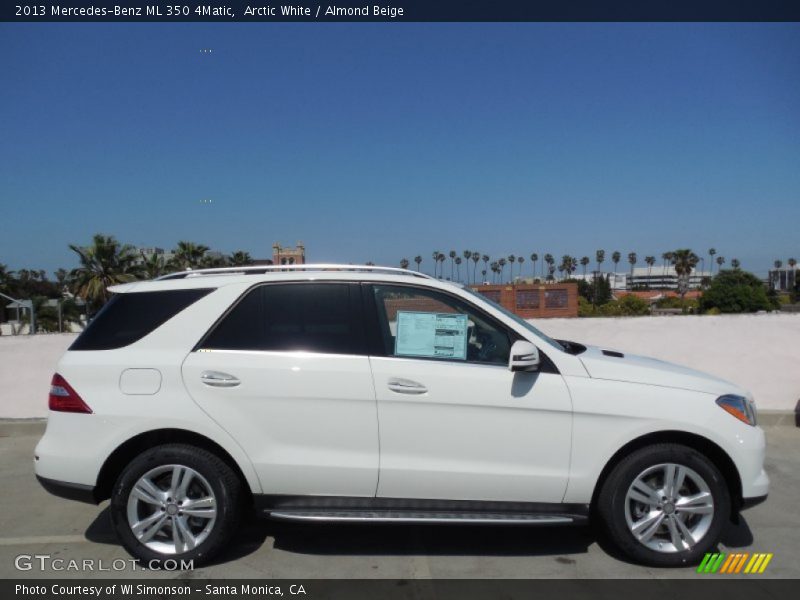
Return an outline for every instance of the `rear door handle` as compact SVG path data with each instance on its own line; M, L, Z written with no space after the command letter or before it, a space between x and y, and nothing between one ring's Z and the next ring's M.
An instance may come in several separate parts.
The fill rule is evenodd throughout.
M203 371L200 378L203 383L209 386L216 387L233 387L237 386L241 383L239 379L232 375L217 371Z
M428 391L425 386L417 382L411 380L399 378L393 378L388 381L388 388L394 392L406 394L423 394Z

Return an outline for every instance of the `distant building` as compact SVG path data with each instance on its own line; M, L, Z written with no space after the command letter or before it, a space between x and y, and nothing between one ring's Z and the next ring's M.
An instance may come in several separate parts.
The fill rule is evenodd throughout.
M770 287L779 291L789 291L794 290L797 282L800 277L798 274L798 268L796 264L794 267L789 266L785 266L779 269L773 269L769 271L767 282Z
M276 242L273 246L273 256L272 263L275 265L283 265L306 264L305 247L302 242L298 242L295 248L281 246L281 244Z
M661 265L659 266L634 268L632 278L629 271L627 275L627 284L624 288L629 290L644 289L677 290L678 284L678 276L673 265L665 266ZM705 280L712 278L711 272L705 271L693 270L690 275L688 285L689 289L697 289L701 288Z
M136 257L136 264L141 264L155 256L162 257L165 263L172 259L174 253L159 247L140 247L135 249Z

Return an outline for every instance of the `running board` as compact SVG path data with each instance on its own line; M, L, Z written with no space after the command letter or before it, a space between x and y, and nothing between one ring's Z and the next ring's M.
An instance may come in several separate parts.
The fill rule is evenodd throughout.
M417 523L440 524L537 525L556 525L584 523L588 519L583 515L516 513L460 512L389 510L276 510L268 512L272 519L291 521L354 523Z

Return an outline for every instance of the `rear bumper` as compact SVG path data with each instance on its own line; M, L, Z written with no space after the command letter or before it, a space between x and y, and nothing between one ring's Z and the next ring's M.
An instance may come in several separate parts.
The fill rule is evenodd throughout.
M47 478L37 475L37 479L45 490L54 495L63 498L91 504L97 504L95 493L95 488L91 486L61 481Z

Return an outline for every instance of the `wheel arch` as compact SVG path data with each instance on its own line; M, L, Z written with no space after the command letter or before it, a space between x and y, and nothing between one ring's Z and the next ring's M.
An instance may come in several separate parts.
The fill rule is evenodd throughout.
M733 461L724 449L711 440L700 435L683 431L666 430L645 434L630 441L619 449L607 462L596 482L591 501L591 511L595 510L599 494L605 481L615 466L626 456L632 452L651 445L663 443L681 444L697 451L707 457L719 470L724 478L730 494L734 519L742 505L742 486L740 474Z
M240 479L248 501L252 501L253 493L247 478L237 462L229 452L216 442L205 436L188 430L172 428L166 428L143 432L127 440L118 446L106 459L98 474L94 495L97 502L110 498L112 489L119 475L127 464L140 453L155 446L173 443L182 443L201 448L213 453L226 463L236 474Z

